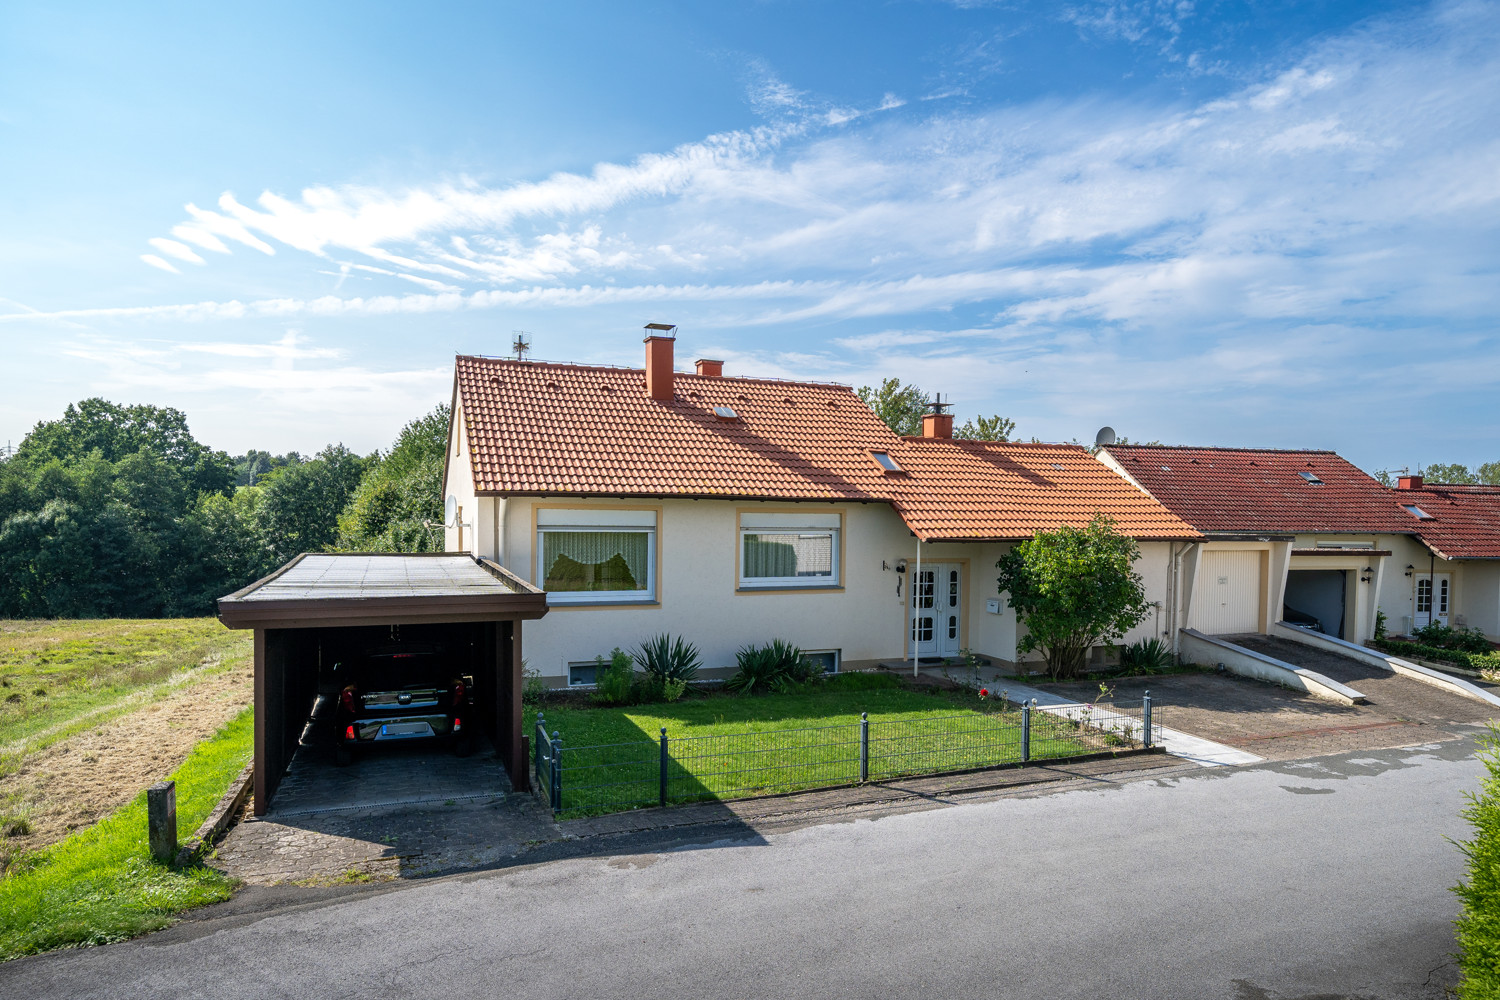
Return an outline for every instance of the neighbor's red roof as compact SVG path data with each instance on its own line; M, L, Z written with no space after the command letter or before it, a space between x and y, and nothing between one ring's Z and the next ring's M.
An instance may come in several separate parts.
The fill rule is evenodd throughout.
M1398 503L1414 504L1433 519L1417 521L1417 532L1425 543L1442 557L1450 559L1500 559L1500 486L1479 486L1428 484L1418 489L1393 491Z
M1029 537L1038 530L1086 523L1096 510L1112 515L1123 533L1148 539L1195 538L1198 532L1103 467L1077 446L978 443L899 438L847 386L676 373L671 404L650 400L641 370L459 356L456 363L457 396L469 438L474 480L479 493L855 501L891 503L916 534L927 540ZM870 453L886 451L904 472L885 474ZM719 420L713 407L731 406L738 419Z
M1137 483L1182 519L1203 532L1361 532L1417 534L1417 521L1398 506L1398 495L1332 451L1116 445L1105 449ZM1321 486L1307 482L1298 473L1311 472L1322 480Z

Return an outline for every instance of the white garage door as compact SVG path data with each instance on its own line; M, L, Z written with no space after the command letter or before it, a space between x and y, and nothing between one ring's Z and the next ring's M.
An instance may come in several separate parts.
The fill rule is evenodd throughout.
M1257 551L1210 551L1203 553L1195 581L1190 618L1193 628L1209 634L1223 634L1255 632L1259 629L1261 593L1261 553Z

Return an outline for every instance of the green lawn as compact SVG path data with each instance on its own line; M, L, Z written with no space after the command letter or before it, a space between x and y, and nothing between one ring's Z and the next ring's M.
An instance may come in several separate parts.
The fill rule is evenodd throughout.
M75 721L91 726L206 673L220 669L251 654L251 638L247 632L231 632L213 618L151 620L0 621L0 747L13 752L23 739L33 751L73 730Z
M659 800L661 728L666 727L669 740L668 799L675 802L743 797L859 781L859 713L870 716L870 779L1012 764L1020 762L1020 711L964 693L907 687L896 676L846 673L804 692L746 698L717 693L677 701L621 708L542 706L547 733L560 732L563 745L563 814L575 816L656 804ZM1088 753L1121 743L1038 712L1033 722L1032 757L1038 759ZM534 733L535 706L526 708L527 734Z
M65 946L100 944L132 937L165 926L183 909L228 898L233 885L227 878L201 865L180 870L154 862L148 854L145 792L101 822L43 850L16 857L0 883L0 961ZM247 709L209 740L199 744L171 778L176 781L179 834L184 840L200 825L252 753L253 714Z

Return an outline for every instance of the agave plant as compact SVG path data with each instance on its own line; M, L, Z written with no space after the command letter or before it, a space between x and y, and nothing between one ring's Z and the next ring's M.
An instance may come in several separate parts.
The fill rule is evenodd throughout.
M726 683L726 688L739 693L750 694L768 691L785 691L807 682L820 675L821 669L806 657L798 647L779 638L763 646L746 645L737 652L738 671Z
M651 679L659 688L669 681L681 681L684 685L694 679L701 664L699 652L696 646L679 636L675 638L665 632L642 642L634 658Z
M1153 637L1141 640L1123 648L1121 652L1121 666L1131 668L1144 673L1149 673L1167 669L1173 666L1173 654L1169 645L1161 639Z

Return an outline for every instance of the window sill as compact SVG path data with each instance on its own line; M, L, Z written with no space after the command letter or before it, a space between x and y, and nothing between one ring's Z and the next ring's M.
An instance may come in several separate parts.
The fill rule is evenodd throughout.
M777 594L798 593L842 593L846 590L842 584L829 584L825 585L790 586L786 585L756 586L741 586L736 589L736 594L758 594L773 593Z
M660 607L660 601L654 598L639 598L622 600L587 600L571 599L555 600L549 599L548 605L549 611L566 610L576 608L588 608L592 609L609 608L627 608Z

